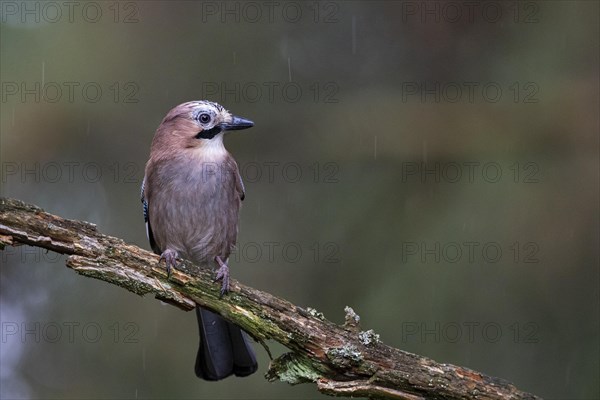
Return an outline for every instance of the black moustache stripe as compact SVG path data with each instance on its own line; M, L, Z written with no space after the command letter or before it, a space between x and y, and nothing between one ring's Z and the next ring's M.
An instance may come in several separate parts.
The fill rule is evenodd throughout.
M200 139L211 139L215 137L218 134L222 132L222 128L220 125L216 125L216 126L208 130L204 130L198 133L195 137L195 138Z

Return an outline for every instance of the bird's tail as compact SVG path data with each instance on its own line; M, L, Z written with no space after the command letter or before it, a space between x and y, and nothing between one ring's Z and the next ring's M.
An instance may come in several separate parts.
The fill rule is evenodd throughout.
M195 373L199 378L211 381L219 380L234 374L240 377L247 376L255 372L258 367L254 351L249 343L245 332L239 327L231 323L214 313L196 306L196 312L198 321L200 337L200 343L195 366Z

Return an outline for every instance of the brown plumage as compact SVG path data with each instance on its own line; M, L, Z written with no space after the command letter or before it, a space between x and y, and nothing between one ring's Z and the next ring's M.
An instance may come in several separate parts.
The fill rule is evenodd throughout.
M239 210L244 196L244 188L236 162L224 147L223 138L226 131L244 129L253 126L252 122L232 115L220 105L206 101L195 101L182 104L172 109L166 116L155 133L142 189L142 197L149 241L154 251L165 260L168 270L176 264L176 257L187 259L201 266L218 265L217 279L222 281L222 296L229 290L229 271L227 260L237 240ZM257 367L253 351L238 327L227 322L207 310L197 308L201 341L196 363L196 372L199 377L210 380L217 380L233 374L244 376L253 373Z

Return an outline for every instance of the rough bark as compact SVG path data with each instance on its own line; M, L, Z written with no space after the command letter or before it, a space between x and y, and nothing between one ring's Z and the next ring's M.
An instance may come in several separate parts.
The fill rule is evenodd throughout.
M0 248L24 244L43 248L68 255L66 265L80 274L117 285L139 295L153 294L157 298L185 310L192 310L197 303L218 313L240 326L262 344L267 340L275 340L291 350L271 362L265 378L294 384L314 382L320 392L333 396L362 397L388 399L538 399L539 397L520 391L508 382L462 367L444 364L385 345L374 332L361 330L358 317L350 307L346 308L346 322L342 327L330 322L314 309L298 307L283 299L243 285L235 280L231 280L231 294L219 299L219 284L213 283L214 273L184 262L167 278L164 266L156 255L120 239L99 233L93 223L69 220L47 213L35 206L11 199L0 198Z

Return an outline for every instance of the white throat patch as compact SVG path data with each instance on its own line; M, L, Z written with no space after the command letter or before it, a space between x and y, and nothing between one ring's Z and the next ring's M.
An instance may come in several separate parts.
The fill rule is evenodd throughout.
M199 139L203 141L202 146L198 147L195 151L196 155L203 159L203 160L216 161L220 160L226 156L227 152L224 146L223 139L224 133L220 133L211 139Z

